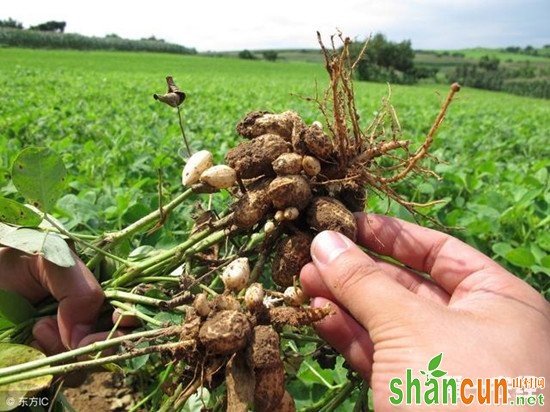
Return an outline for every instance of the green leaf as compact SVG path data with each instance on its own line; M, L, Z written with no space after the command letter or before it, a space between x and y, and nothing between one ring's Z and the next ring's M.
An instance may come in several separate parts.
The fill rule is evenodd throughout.
M303 383L307 384L311 384L316 383L326 386L334 384L334 379L335 377L332 370L324 369L320 366L316 360L310 360L306 361L303 361L297 374L297 376Z
M432 195L434 192L434 187L431 185L433 184L425 183L420 183L417 188L417 190L421 193L429 195Z
M537 265L533 265L530 269L535 273L543 273L547 275L548 276L550 276L550 267L545 267Z
M42 220L41 216L18 202L6 198L0 197L0 221L14 225L32 227L38 226Z
M101 365L102 369L103 369L114 374L124 375L124 370L122 367L115 363L109 363Z
M31 318L35 314L35 309L27 300L17 293L0 289L0 330L17 325Z
M438 378L446 375L447 373L448 372L444 371L436 369L436 370L431 371L431 375L436 378Z
M548 231L541 231L537 237L537 244L543 249L547 251L550 251L550 232Z
M145 365L148 361L150 357L150 354L146 354L144 355L135 357L127 360L127 363L130 369L135 371L139 369ZM149 342L144 341L142 342L138 342L135 346L135 348L139 349L143 349L149 347Z
M540 260L540 262L543 267L550 268L550 255L548 255L544 257Z
M544 250L543 250L535 243L529 243L529 248L535 258L536 263L542 264L541 262L547 255Z
M191 395L181 410L183 412L199 412L204 410L204 406L210 401L210 392L205 387L201 387Z
M160 312L154 315L154 319L160 322L172 325L180 324L183 320L183 314L178 313L166 312Z
M142 260L148 257L154 253L155 251L154 247L153 247L149 245L142 245L132 250L128 256L128 259L132 261L137 261Z
M508 243L502 242L498 242L500 243L495 243L492 247L493 252L499 255L504 257L509 251L513 249L513 247Z
M0 411L8 411L16 408L28 392L36 393L41 390L47 387L52 379L52 375L47 375L30 379L22 381L3 385L0 386ZM0 343L0 368L6 367L40 359L46 357L41 352L29 346L9 343Z
M428 365L428 368L430 372L437 369L439 366L442 360L442 353L440 353L440 354L431 359Z
M42 232L32 229L22 228L4 235L0 239L0 244L16 249L29 254L41 255L47 260L61 267L72 267L75 263L70 248L64 240L58 235L54 233Z
M61 158L50 149L42 147L30 147L21 151L17 156L12 165L12 179L15 186L20 193L30 202L44 211L50 211L63 193L67 172L65 167Z
M533 254L528 248L524 247L520 247L511 250L504 256L506 260L515 265L521 267L528 268L536 263L535 258Z

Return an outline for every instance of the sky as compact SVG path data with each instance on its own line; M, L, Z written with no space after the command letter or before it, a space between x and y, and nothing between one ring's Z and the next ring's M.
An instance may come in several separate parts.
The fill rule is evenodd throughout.
M66 32L100 37L113 33L125 38L136 39L153 36L188 47L193 47L201 52L252 49L317 48L316 31L320 31L327 38L338 29L349 37L361 40L381 31L391 41L411 40L413 49L455 49L477 47L533 46L540 47L550 43L550 0L288 0L263 1L239 0L214 1L210 0L153 0L0 0L0 19L13 18L27 27L50 20L66 21Z

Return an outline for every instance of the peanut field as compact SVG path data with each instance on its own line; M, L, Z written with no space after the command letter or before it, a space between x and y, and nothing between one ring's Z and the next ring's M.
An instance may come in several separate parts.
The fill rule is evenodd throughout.
M187 95L181 108L182 123L192 151L210 150L216 164L224 163L224 156L240 139L234 127L248 112L262 110L278 113L290 110L297 112L306 124L324 119L312 100L326 88L328 75L321 64L291 61L245 61L228 57L181 56L149 53L33 50L0 47L0 196L23 202L10 178L12 163L19 152L27 146L47 147L61 156L68 172L66 189L51 212L68 231L96 239L104 233L122 229L182 193L181 174L186 154L176 110L153 100L153 94L166 92L165 76L170 75ZM550 101L463 88L457 95L435 137L429 156L423 164L438 175L428 179L414 176L399 182L398 189L409 201L425 203L441 199L441 203L420 210L427 218L414 216L403 206L367 191L367 212L385 213L447 231L490 256L550 298ZM343 359L332 353L310 354L325 350L312 332L301 337L291 332L282 335L281 350L286 354L285 373L293 378L286 385L299 410L351 410L368 389L347 372ZM367 125L377 114L383 98L389 96L398 116L403 138L419 146L425 138L449 89L448 85L390 86L356 81L355 95L360 121ZM175 247L186 239L198 208L224 210L230 203L231 194L226 191L212 196L192 195L167 217L162 229L138 235L116 246L118 255L132 256ZM154 378L163 375L140 357L125 362L124 369L137 377L146 409L156 410L166 402ZM109 282L111 272L104 267L96 273L101 282ZM204 402L215 409L220 395L213 391ZM186 410L200 410L202 402L191 397ZM153 317L164 313L143 308L144 313ZM208 287L220 286L215 281Z

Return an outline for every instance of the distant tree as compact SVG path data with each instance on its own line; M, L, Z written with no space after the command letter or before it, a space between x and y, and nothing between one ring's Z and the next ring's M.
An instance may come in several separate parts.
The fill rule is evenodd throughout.
M435 78L436 74L437 74L438 70L437 68L425 67L413 67L415 68L411 71L411 75L417 80L422 79Z
M524 53L530 55L538 55L538 50L536 50L533 46L529 45L524 48Z
M8 20L0 20L0 28L6 28L19 29L23 29L23 24L11 18L6 19Z
M363 80L382 81L388 81L394 83L407 83L414 82L414 52L409 40L398 43L388 41L383 34L378 33L368 41L366 51L358 67L357 71L359 79ZM356 56L363 45L359 43L356 43L352 51Z
M264 59L270 61L276 61L278 57L278 53L275 51L264 51L262 54Z
M109 38L120 39L120 36L114 33L110 33L110 34L105 35L105 38Z
M508 46L510 47L506 47L505 50L506 52L517 53L521 52L521 48L516 46Z
M241 59L253 60L256 59L256 56L250 51L246 49L239 52L238 57Z
M35 26L32 26L28 29L33 30L41 31L56 32L63 33L65 29L66 23L67 22L61 21L49 21Z
M456 67L454 73L449 76L449 81L453 82L455 81L465 86L491 90L501 90L503 86L506 74L505 70L499 69L499 60L488 56L483 56L477 64L464 64Z
M491 57L487 55L483 55L480 59L478 63L479 67L488 71L494 71L498 70L500 61L499 59L495 57Z
M153 36L151 36L147 38L142 38L141 40L147 41L164 42L166 41L164 39L160 39L156 38L153 34Z

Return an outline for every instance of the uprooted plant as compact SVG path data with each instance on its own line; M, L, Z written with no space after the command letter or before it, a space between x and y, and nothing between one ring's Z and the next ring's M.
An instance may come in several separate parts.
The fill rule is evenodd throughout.
M120 231L108 233L95 240L87 240L67 232L54 219L47 215L49 237L61 235L73 238L89 255L88 267L97 271L114 264L109 277L103 284L107 300L125 315L137 316L146 325L144 329L122 337L116 337L62 354L0 369L0 385L7 385L39 376L61 374L74 370L157 353L159 363L169 364L176 378L164 378L165 387L159 384L147 398L164 391L163 410L178 410L198 388L226 388L216 407L234 411L260 410L295 411L294 401L285 384L285 365L290 355L281 349L281 339L312 342L316 345L311 355L326 359L327 348L317 337L302 328L330 315L330 307L311 309L299 286L298 276L302 267L310 261L309 247L315 234L324 230L336 230L355 241L357 229L352 212L365 210L367 197L372 195L385 196L417 216L417 206L430 206L411 202L395 188L397 184L414 174L434 176L433 172L422 165L450 103L459 86L454 84L425 139L416 150L403 134L395 111L387 98L369 125L362 127L356 106L352 76L361 56L350 56L350 39L339 36L331 37L331 47L327 47L319 40L329 78L328 88L309 100L316 105L324 121L306 124L297 112L272 113L264 111L251 111L235 126L239 135L246 139L226 153L224 165L213 165L213 155L206 149L190 155L182 172L182 183L187 189L172 201ZM210 208L197 213L193 228L185 240L167 251L145 250L123 258L115 253L118 244L140 232L160 229L166 216L194 193L209 196L222 190L230 191L231 201L226 210L219 212ZM352 372L347 383L331 390L314 408L333 410L353 388L363 384ZM168 76L168 92L154 98L177 108L186 149L190 152L179 108L186 96ZM110 347L120 347L117 354L70 362L74 357L100 353ZM160 320L139 307L149 307L174 315ZM23 329L15 329L2 338L18 337Z

